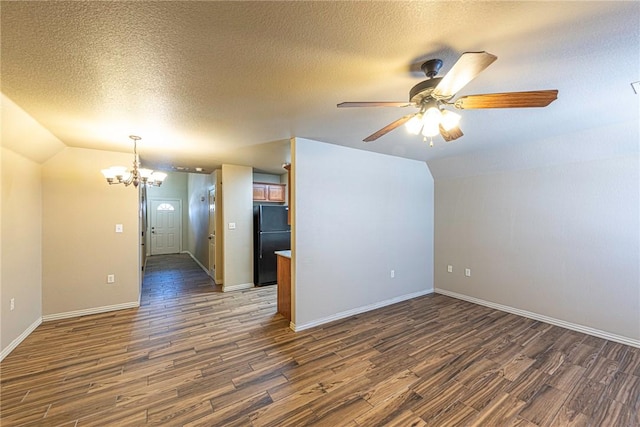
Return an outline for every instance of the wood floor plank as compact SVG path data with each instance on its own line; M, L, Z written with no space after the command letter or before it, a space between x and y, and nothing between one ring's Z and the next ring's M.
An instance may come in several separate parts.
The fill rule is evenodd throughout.
M158 425L276 427L312 425L335 427L390 426L611 426L640 427L640 349L440 295L427 295L295 333L289 329L289 322L276 313L276 285L224 293L187 254L148 257L140 307L43 323L0 363L0 424L4 427L59 426L127 426Z
M567 400L568 393L559 390L545 384L536 394L522 409L519 415L524 418L538 425L550 425L555 418L563 403Z

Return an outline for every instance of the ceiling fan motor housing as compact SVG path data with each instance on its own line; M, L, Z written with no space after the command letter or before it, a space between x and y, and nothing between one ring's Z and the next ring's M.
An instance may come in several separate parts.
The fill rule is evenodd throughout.
M425 98L430 97L434 89L439 83L443 79L440 77L436 77L421 82L415 85L410 91L410 101L415 105L419 106Z

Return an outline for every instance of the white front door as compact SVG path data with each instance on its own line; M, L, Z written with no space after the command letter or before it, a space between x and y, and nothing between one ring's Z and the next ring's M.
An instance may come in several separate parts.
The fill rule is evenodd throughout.
M150 231L151 241L151 255L168 254L179 253L181 240L181 219L182 217L180 200L159 200L151 200L151 227Z
M215 242L216 238L215 231L215 214L216 216L215 207L215 188L209 190L209 222L208 227L209 237L208 235L209 243L209 273L211 277L215 279Z

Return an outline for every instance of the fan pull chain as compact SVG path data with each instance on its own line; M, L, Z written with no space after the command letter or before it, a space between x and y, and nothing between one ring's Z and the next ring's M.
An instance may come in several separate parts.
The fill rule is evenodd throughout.
M430 137L429 146L432 147L434 146L433 139L434 138ZM423 142L426 143L427 141L427 137L425 136L423 136Z

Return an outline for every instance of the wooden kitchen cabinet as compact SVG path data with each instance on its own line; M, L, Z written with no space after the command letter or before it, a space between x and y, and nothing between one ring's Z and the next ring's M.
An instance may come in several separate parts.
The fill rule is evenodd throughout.
M283 203L285 202L285 185L281 184L265 183L253 182L253 201L261 201Z
M291 264L290 251L282 251L280 252L276 252L277 258L277 311L284 316L287 320L291 321Z

